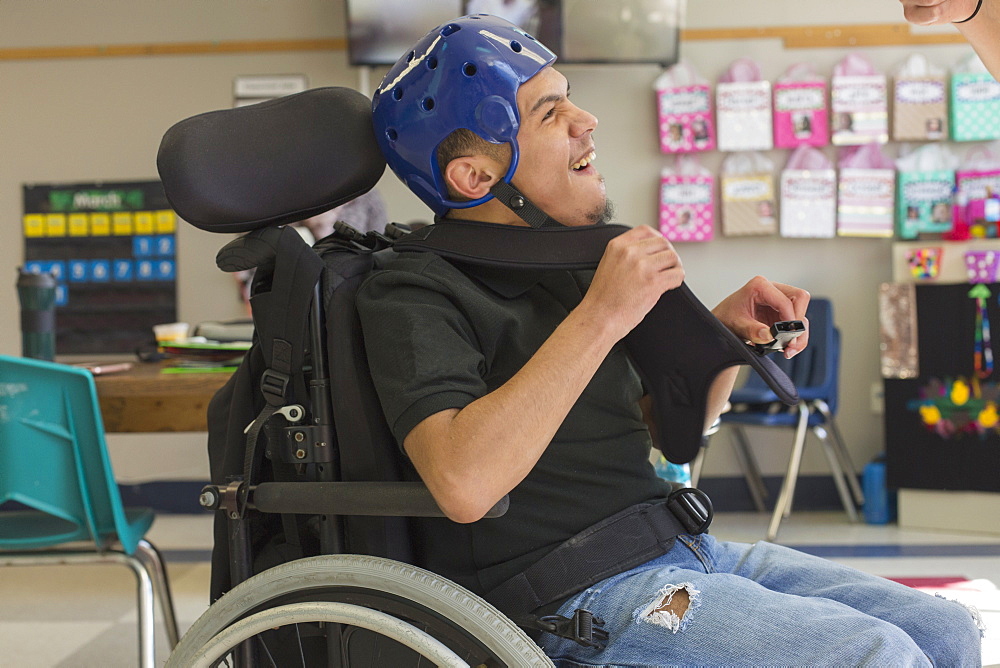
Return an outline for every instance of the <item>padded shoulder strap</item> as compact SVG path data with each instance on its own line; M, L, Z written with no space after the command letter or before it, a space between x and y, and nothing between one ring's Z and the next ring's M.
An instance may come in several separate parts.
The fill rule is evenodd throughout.
M643 321L626 337L625 342L643 380L651 394L661 442L656 444L670 461L682 464L693 459L701 445L708 393L712 380L725 368L739 364L750 364L781 400L790 406L798 402L798 394L790 379L772 360L759 354L734 335L698 299L685 283L678 288L665 293ZM584 269L597 267L608 241L631 228L620 225L572 227L531 228L464 221L442 221L408 235L394 244L394 250L434 252L446 258L473 264L521 269Z

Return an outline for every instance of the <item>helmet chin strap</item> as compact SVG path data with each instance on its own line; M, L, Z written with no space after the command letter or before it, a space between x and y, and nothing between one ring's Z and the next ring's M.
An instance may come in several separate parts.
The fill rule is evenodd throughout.
M534 228L558 226L563 226L559 222L553 219L529 200L515 187L507 181L500 180L490 189L490 193L529 225Z

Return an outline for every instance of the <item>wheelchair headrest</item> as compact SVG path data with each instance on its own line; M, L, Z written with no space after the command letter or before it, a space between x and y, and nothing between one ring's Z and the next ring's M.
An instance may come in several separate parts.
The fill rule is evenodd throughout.
M178 122L165 133L158 151L157 166L169 202L180 217L198 228L213 232L236 233L303 220L340 205L372 189L384 172L385 162L374 138L369 98L349 88L327 87L244 107L208 112Z

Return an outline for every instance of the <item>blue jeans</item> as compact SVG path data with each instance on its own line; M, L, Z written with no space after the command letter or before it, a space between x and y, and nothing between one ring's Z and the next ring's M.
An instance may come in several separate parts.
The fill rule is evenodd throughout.
M821 558L762 541L753 545L717 541L708 535L680 536L669 553L636 568L607 579L578 594L560 608L559 613L570 617L575 608L586 608L603 619L611 637L605 650L596 650L546 633L539 642L558 667L659 667L680 665L969 666L981 666L981 633L971 611L964 606Z

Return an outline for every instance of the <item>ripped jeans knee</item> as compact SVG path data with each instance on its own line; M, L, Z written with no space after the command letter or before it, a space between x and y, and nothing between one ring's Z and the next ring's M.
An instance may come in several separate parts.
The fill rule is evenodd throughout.
M700 604L700 591L694 588L691 583L679 583L665 586L658 592L651 602L634 612L634 618L637 623L647 623L657 625L667 629L672 633L676 633L684 629L689 622L692 613Z

